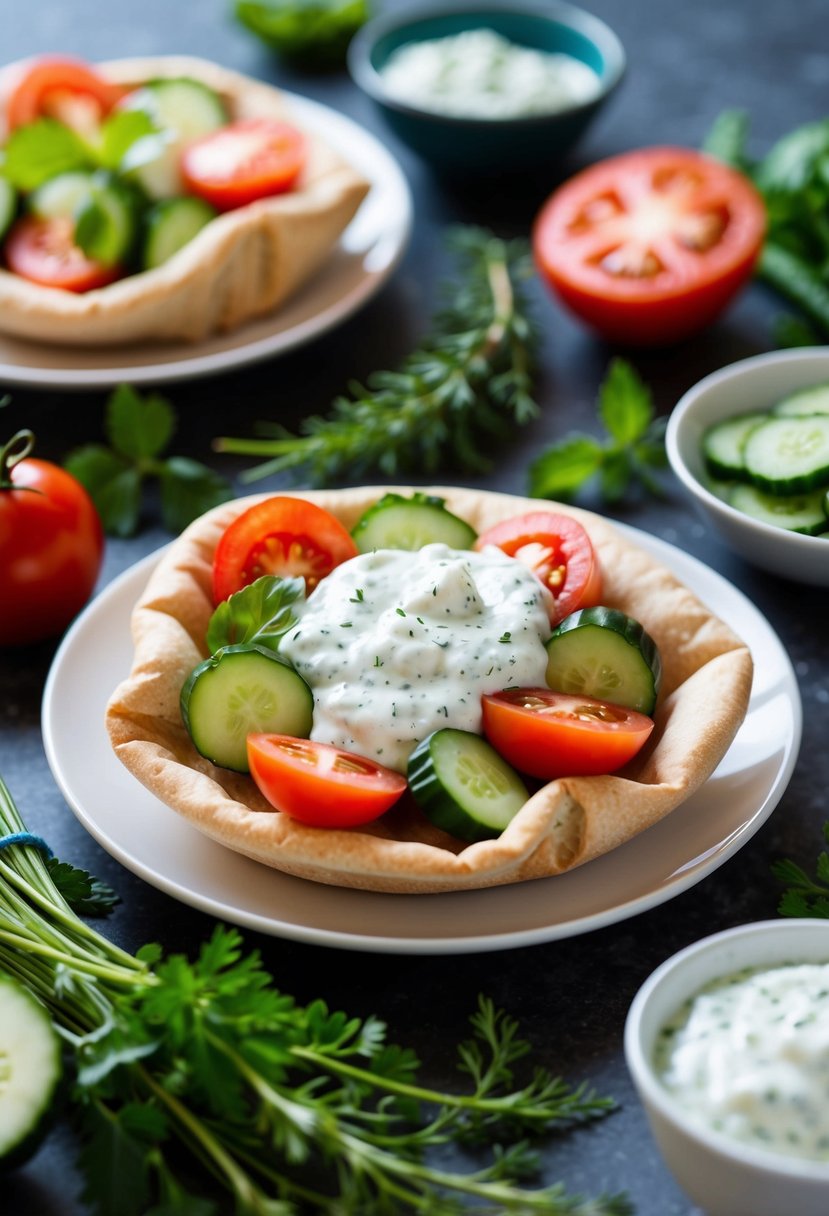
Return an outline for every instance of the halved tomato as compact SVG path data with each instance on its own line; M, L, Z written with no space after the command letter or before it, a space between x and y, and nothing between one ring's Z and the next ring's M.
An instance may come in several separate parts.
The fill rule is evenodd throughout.
M9 232L4 245L5 260L10 270L31 282L80 294L104 286L118 279L122 272L120 267L105 265L86 256L74 242L74 220L67 218L42 219L34 216L26 216L16 222Z
M64 120L70 119L80 105L99 121L108 114L123 94L124 90L106 79L82 60L61 56L42 56L24 66L5 103L6 120L10 130L33 121L42 116L58 117ZM88 122L84 121L80 125L86 126Z
M537 217L533 232L533 250L539 270L562 301L591 326L610 339L637 345L664 344L688 336L711 322L749 278L762 247L766 224L764 201L744 175L701 153L683 148L657 147L634 151L599 162L569 180L553 193Z
M232 123L189 144L182 153L181 171L187 189L222 211L234 209L259 199L285 192L293 186L303 169L306 158L306 143L303 134L291 125L261 117Z
M482 697L483 729L487 738L504 758L522 772L548 780L558 777L607 774L618 770L637 754L653 730L653 720L638 712L603 701L553 692L548 689L530 688L504 691Z
M407 788L405 777L368 759L326 744L275 734L250 734L246 742L251 775L266 799L277 809L312 826L330 828L349 828L377 819L400 798Z
M479 535L473 547L478 551L489 545L495 545L530 568L552 594L554 601L550 622L554 625L579 608L598 605L602 598L602 579L600 566L588 534L579 522L569 516L551 512L537 511L503 521Z
M340 563L358 555L358 549L348 531L333 515L313 503L289 496L277 496L265 500L248 509L225 530L216 548L213 567L213 596L217 604L263 575L304 577L308 593Z

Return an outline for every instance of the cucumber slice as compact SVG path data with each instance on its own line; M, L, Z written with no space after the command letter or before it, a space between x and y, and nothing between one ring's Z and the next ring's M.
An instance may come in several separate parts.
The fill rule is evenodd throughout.
M827 515L827 493L822 488L804 494L788 495L771 495L751 485L739 485L732 488L728 501L735 508L761 522L793 531L814 535L826 531L829 526Z
M652 716L661 682L661 659L655 642L637 621L618 610L605 607L591 607L572 613L559 624L546 644L548 659L546 678L548 687L558 692L602 700Z
M186 143L208 134L229 122L230 118L224 103L218 94L200 81L185 77L154 80L128 94L121 103L122 108L140 111L147 114L158 129L175 132L179 142Z
M75 242L87 256L107 266L116 265L127 258L135 242L137 231L137 207L133 192L126 186L109 174L95 174L91 184L89 195L76 214Z
M781 494L793 494L812 489L829 482L829 415L818 414L802 417L772 417L751 431L746 440L744 451L745 467L751 482L762 489Z
M829 382L800 390L788 396L775 405L772 411L774 415L787 417L796 416L805 416L817 414L829 414Z
M46 1008L29 992L10 977L0 973L0 1171L19 1165L34 1153L48 1130L62 1073L61 1044Z
M390 493L385 495L361 517L352 532L352 536L359 550L364 553L380 549L394 549L415 551L430 543L443 543L451 548L460 550L471 549L477 533L464 521L447 510L443 498L417 493L410 497Z
M746 478L744 455L745 442L748 436L755 427L768 420L768 413L752 412L738 415L709 427L703 435L702 444L702 451L708 470L714 477L727 478Z
M30 211L39 217L47 219L60 218L75 218L89 200L93 188L94 174L82 171L73 171L59 174L47 180L29 196L27 204Z
M313 695L305 681L274 652L255 644L241 644L224 648L195 668L183 686L181 694L181 710L184 723L197 750L214 764L241 772L249 772L246 745L247 735L252 732L285 734L297 737L308 737L312 725Z
M412 796L432 823L454 836L471 842L498 837L530 796L520 777L480 735L452 728L442 728L419 743L409 758L407 776Z
M0 175L0 239L4 236L15 217L17 209L17 192L8 180Z
M216 217L217 211L206 202L193 196L162 200L154 204L147 213L146 228L142 259L144 269L151 269L161 265L181 249L212 219Z

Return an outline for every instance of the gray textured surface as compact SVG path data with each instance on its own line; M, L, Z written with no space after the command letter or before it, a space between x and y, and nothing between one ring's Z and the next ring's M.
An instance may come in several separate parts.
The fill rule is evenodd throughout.
M780 634L796 665L805 709L804 745L792 784L771 820L737 856L699 886L662 908L588 937L510 953L441 959L370 956L319 949L250 935L285 989L360 1013L374 1010L390 1022L396 1039L416 1046L432 1080L452 1084L452 1048L481 989L518 1015L545 1064L574 1078L586 1078L621 1102L619 1114L543 1150L546 1174L578 1190L628 1190L640 1216L691 1216L692 1209L662 1167L629 1084L620 1052L626 1008L641 981L666 955L711 931L774 914L778 891L768 869L773 857L792 854L807 864L819 849L829 765L825 743L827 673L824 596L814 590L793 589L735 559L698 522L674 488L665 505L634 504L619 517L681 546L723 573L754 600ZM388 136L412 183L418 208L414 241L402 268L381 297L332 335L275 363L168 391L180 413L179 452L209 460L208 438L228 428L247 434L254 420L279 410L286 424L322 410L349 379L395 362L422 326L445 258L437 234L444 223L458 220L488 223L504 234L525 233L540 201L558 180L594 159L645 143L698 144L720 108L739 105L753 115L752 142L758 152L790 127L824 113L829 65L824 0L801 0L795 7L766 0L699 0L688 6L660 0L596 0L590 7L614 26L629 51L629 74L615 100L567 163L550 166L543 183L516 188L498 180L466 190L443 186ZM3 59L56 49L94 58L184 51L201 54L333 104L386 137L372 110L341 74L315 79L288 74L228 19L226 3L171 0L0 1ZM158 939L170 950L192 950L210 932L211 920L148 887L101 851L69 812L46 767L39 727L39 702L54 646L45 644L23 653L0 653L0 768L32 829L48 838L56 852L112 881L124 898L109 930L127 948ZM521 493L529 460L550 440L591 421L596 389L612 351L576 326L536 287L536 312L545 329L541 421L520 436L484 485ZM754 286L707 335L673 350L635 356L664 414L692 382L722 364L769 348L776 304ZM29 1167L4 1183L0 1203L3 1216L80 1216L70 1134L61 1129ZM3 427L25 423L39 433L41 455L59 459L71 446L99 438L102 395L16 392ZM150 526L132 542L109 542L103 582L167 539Z

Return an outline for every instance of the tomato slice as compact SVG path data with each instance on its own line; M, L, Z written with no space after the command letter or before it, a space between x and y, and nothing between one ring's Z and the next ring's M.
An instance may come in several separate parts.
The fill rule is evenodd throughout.
M277 496L258 503L239 516L223 533L215 551L213 570L213 595L217 604L263 575L305 577L306 593L311 592L321 579L342 562L358 555L359 551L350 534L333 515L312 503L288 496Z
M10 130L33 121L42 116L57 117L73 126L71 116L81 104L98 121L109 113L123 94L124 89L107 80L82 60L60 56L44 56L36 59L26 66L6 100L6 120Z
M599 605L602 599L602 583L601 568L589 537L583 526L571 517L551 512L537 511L503 521L478 536L474 548L479 551L488 545L495 545L530 568L552 594L554 603L550 623L555 624L579 608Z
M193 142L184 149L181 162L182 176L189 191L203 198L221 211L237 208L259 199L286 192L295 184L304 166L306 158L306 142L301 132L287 123L262 118L234 122Z
M294 818L316 827L347 828L370 822L384 813L400 798L407 788L405 777L370 760L329 745L283 735L251 734L247 740L248 758L252 777L265 798L277 809Z
M680 148L656 147L628 153L599 162L572 178L553 193L540 212L533 229L533 247L537 265L551 287L575 313L609 339L639 345L667 343L689 335L712 321L749 277L762 247L766 223L764 203L751 183L740 173L701 153Z
M531 688L504 691L482 696L483 730L495 749L511 764L524 773L549 780L559 777L606 774L616 771L634 757L647 740L654 727L652 719L632 710L602 701L552 692L548 689Z
M119 266L106 266L86 256L74 243L74 220L66 218L41 219L33 215L21 219L11 228L4 246L6 262L10 270L31 282L76 293L81 293L105 286L120 277L122 272Z

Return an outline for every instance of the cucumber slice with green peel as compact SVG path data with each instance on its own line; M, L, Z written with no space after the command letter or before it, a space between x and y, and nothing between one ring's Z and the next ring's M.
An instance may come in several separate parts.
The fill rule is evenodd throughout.
M455 728L444 728L434 732L417 745L408 761L407 777L411 794L429 820L444 831L460 839L472 842L497 837L508 825L530 796L520 777L481 736Z
M188 142L206 135L228 123L231 119L220 95L198 80L186 77L153 80L127 95L120 104L121 108L145 112L158 129L174 131L182 142Z
M815 415L795 417L772 417L752 430L746 440L744 450L745 468L751 482L760 488L779 494L793 494L814 489L829 482L829 415Z
M829 414L829 382L796 391L783 399L775 405L772 412L777 416L805 416L817 414Z
M380 549L393 549L415 551L430 543L443 543L454 549L464 550L472 547L477 535L471 526L448 510L442 498L417 492L411 497L390 493L385 495L362 516L352 531L352 536L359 550L364 553Z
M161 265L192 240L198 232L219 213L207 202L192 196L160 200L149 209L145 222L146 232L143 249L142 262L145 269L152 269Z
M63 1074L61 1044L46 1008L27 990L10 977L0 972L0 1172L20 1165L36 1151L50 1126L59 1085Z
M548 660L546 679L548 687L557 692L601 700L652 716L661 683L662 665L657 645L640 623L619 610L600 606L583 609L569 615L557 626L546 645Z
M10 182L0 175L0 239L4 236L11 225L17 213L17 192Z
M760 522L811 535L817 535L829 529L829 519L827 515L829 492L819 489L807 493L792 495L771 495L751 485L734 485L728 499L730 505Z
M40 218L48 219L61 218L75 218L88 202L92 192L95 174L79 170L59 174L49 179L30 194L27 200L28 209Z
M75 242L87 256L107 266L116 265L127 258L135 242L137 231L137 206L133 191L111 175L96 173L92 181L89 197L76 214Z
M253 643L225 647L195 668L181 690L181 709L183 721L198 752L219 766L242 772L249 772L246 743L247 735L252 732L284 734L296 737L308 737L312 727L313 695L305 680L274 652Z
M747 437L756 426L768 420L768 413L751 412L738 415L715 424L705 431L702 441L702 452L708 470L713 476L723 478L746 478L744 455L744 448Z

